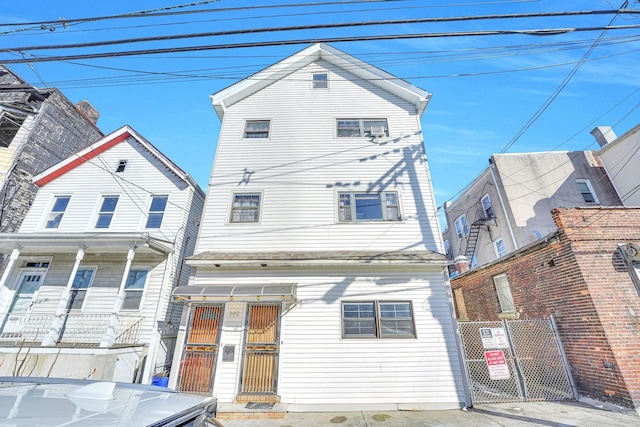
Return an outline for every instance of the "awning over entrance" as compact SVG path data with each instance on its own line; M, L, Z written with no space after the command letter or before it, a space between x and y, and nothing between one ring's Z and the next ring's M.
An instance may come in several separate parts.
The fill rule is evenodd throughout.
M267 285L241 285L233 286L217 285L195 286L180 286L175 289L172 296L177 300L191 301L196 302L219 302L236 301L241 302L296 301L296 284L269 284Z

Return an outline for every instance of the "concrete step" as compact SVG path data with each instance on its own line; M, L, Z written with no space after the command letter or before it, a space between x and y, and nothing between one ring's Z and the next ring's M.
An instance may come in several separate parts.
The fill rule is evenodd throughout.
M262 419L283 419L287 410L287 405L282 403L254 402L244 402L240 403L218 403L217 407L216 416L217 420L239 420Z

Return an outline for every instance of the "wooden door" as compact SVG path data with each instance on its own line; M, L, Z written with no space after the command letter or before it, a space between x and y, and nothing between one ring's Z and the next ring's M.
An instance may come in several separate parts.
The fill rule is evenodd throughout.
M199 306L193 307L184 355L180 365L179 381L178 390L185 392L207 394L212 392L216 358L218 353L220 330L223 312L223 306Z
M250 304L248 308L247 326L245 335L244 352L244 359L240 391L241 395L264 395L269 400L268 395L276 396L277 388L277 377L280 305L271 304Z

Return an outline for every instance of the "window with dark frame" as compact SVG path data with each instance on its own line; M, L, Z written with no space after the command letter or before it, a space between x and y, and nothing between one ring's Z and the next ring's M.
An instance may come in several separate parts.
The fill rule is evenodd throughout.
M88 288L91 286L92 280L95 270L93 269L78 269L72 283L69 298L67 305L67 309L72 310L78 310L82 309L86 296Z
M389 221L401 221L401 216L397 191L391 192L374 193L346 192L342 192L338 193L339 221L344 222Z
M160 228L162 223L163 218L166 208L168 196L153 196L145 228Z
M127 160L120 160L115 172L118 173L124 172L127 164Z
M270 120L247 120L245 125L244 136L245 139L265 139L269 138L270 130Z
M412 338L416 338L412 304L408 301L365 301L357 302L342 302L342 338Z
M59 226L63 216L69 203L71 196L56 196L53 206L49 214L48 219L46 223L45 228L52 229L57 229Z
M384 136L389 136L389 132L388 128L387 119L336 119L336 135L340 138L347 137L345 138L354 137L370 137L379 136L378 132Z
M104 196L102 202L95 227L96 228L109 228L118 202L119 196Z
M258 222L259 220L260 204L261 195L258 193L253 193L249 194L233 194L232 209L230 221L235 223Z

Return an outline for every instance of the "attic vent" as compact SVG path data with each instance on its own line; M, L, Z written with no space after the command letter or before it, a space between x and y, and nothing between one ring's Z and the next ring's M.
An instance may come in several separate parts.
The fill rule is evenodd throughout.
M123 171L125 170L127 163L127 161L125 160L121 160L120 162L119 160L118 168L117 166L116 173L124 172Z

